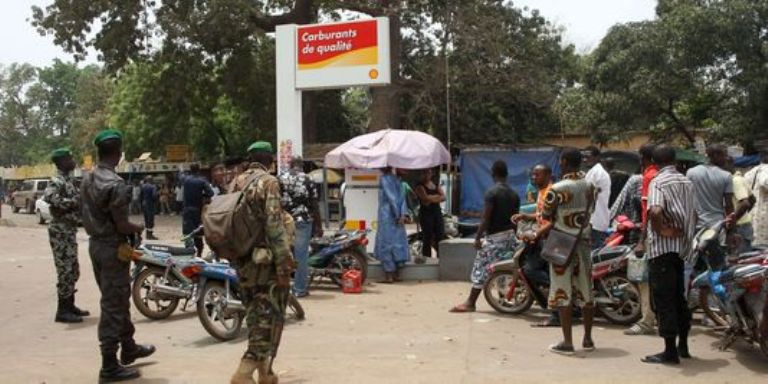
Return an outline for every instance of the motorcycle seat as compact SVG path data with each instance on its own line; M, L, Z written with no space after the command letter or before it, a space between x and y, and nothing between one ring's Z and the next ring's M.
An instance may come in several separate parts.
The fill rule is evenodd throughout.
M740 279L748 275L758 272L762 272L763 267L759 265L737 265L729 268L720 275L718 281L722 284L730 282L734 280Z
M748 252L742 253L738 255L738 260L741 260L750 258L763 255L766 251L752 251Z
M616 259L621 257L629 253L630 249L626 246L615 246L613 247L605 247L592 253L591 255L593 264L596 264Z
M749 265L745 266L740 266L734 273L734 278L738 280L752 275L756 273L761 273L764 271L764 267L760 265Z
M171 254L173 256L187 256L196 254L196 249L192 248L176 247L158 244L145 244L145 249L155 252L163 252Z

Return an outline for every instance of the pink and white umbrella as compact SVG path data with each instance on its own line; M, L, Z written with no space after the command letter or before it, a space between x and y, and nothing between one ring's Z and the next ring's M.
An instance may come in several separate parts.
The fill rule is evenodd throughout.
M370 169L383 168L387 166L400 169L424 169L450 163L450 154L440 141L428 134L419 131L397 130L387 129L355 137L326 154L325 160L326 168L347 168Z

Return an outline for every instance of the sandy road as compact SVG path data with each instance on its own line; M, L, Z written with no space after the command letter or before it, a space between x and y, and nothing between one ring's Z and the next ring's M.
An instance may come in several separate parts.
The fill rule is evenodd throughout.
M639 362L640 357L657 351L662 343L657 337L629 337L622 335L622 329L599 320L595 332L598 350L589 354L580 352L574 357L555 356L545 351L546 347L560 337L558 329L532 329L529 324L545 315L539 311L517 318L498 316L482 301L478 313L466 315L448 314L447 309L464 298L469 284L426 282L389 286L368 284L363 295L345 295L333 289L317 289L302 302L307 312L307 321L287 325L276 368L281 374L281 383L540 383L544 382L635 383L687 382L740 383L766 383L768 361L756 349L739 342L731 351L721 352L712 348L717 336L709 330L698 326L694 328L691 348L695 358L677 367L648 366ZM87 238L82 229L78 236L82 276L79 284L78 303L95 314L82 324L64 325L53 322L55 307L55 277L45 227L35 224L32 216L11 214L4 205L3 217L16 226L0 226L0 339L0 354L5 362L0 367L0 383L94 383L100 363L96 335L98 316L98 294L87 255ZM244 336L230 343L218 343L205 332L194 313L177 311L169 320L150 322L134 311L138 342L154 342L159 350L152 358L140 364L143 376L137 383L226 383L245 347ZM164 239L178 238L178 217L161 217L157 234ZM581 337L581 329L576 329L575 336Z

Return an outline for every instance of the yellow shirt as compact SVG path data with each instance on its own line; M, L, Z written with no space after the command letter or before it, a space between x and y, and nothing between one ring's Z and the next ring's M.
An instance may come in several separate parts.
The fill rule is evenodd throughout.
M739 201L749 198L750 194L749 187L745 179L741 174L742 173L736 172L733 177L733 192L734 190L733 199L734 209L736 209ZM737 225L743 225L748 224L752 222L752 216L751 212L747 212L737 223Z

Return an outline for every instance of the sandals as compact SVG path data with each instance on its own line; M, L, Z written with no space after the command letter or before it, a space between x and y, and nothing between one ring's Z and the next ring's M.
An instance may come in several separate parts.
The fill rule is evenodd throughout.
M559 321L556 321L552 319L548 319L543 321L530 324L530 326L535 328L556 327L560 327L561 325Z
M558 354L570 356L575 354L575 351L573 346L567 346L563 344L565 343L560 342L562 343L553 344L548 347L549 351L553 353Z
M467 304L461 304L456 306L449 310L450 313L464 313L475 312L475 307L466 305Z
M593 341L584 341L582 344L582 346L583 350L587 352L592 352L596 350L595 345Z

